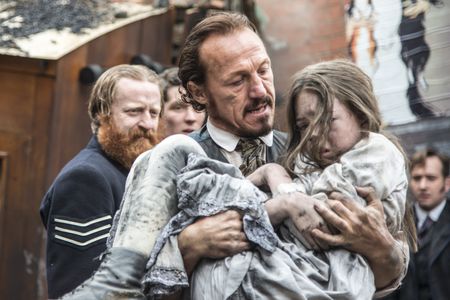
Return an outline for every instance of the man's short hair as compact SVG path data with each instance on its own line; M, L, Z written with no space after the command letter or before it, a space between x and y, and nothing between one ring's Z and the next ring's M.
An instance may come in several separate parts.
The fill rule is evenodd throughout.
M200 111L206 109L205 105L197 102L187 88L187 83L191 81L198 85L205 83L206 66L203 65L199 55L200 48L205 40L212 35L225 35L245 29L250 29L256 33L256 28L245 15L231 12L220 12L206 18L196 25L186 39L183 49L180 56L179 65L179 77L185 90L182 95L182 100L192 105L195 110Z
M123 78L149 82L158 85L161 96L161 109L163 106L163 96L162 89L163 91L162 81L155 72L142 65L133 65L121 64L113 67L105 71L97 80L92 90L89 101L88 111L91 122L91 128L94 134L96 133L99 126L99 115L109 116L111 112L111 107L114 101L116 94L118 81Z
M426 160L427 158L432 157L436 157L441 161L442 167L442 172L443 178L445 178L449 176L449 170L450 158L446 155L439 152L435 149L431 148L426 148L422 150L415 153L412 157L410 163L410 168L411 172L415 167L420 167L425 166Z

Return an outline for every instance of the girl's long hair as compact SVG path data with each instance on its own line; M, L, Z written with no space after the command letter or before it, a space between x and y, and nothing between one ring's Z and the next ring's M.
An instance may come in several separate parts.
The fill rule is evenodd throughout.
M339 101L356 117L364 134L371 132L383 134L396 146L403 155L405 160L405 166L408 166L408 159L397 138L383 129L381 116L371 80L363 71L352 62L345 60L332 60L308 66L294 75L287 103L287 117L289 130L288 135L288 145L286 154L282 159L283 166L294 176L295 161L299 158L310 167L305 172L325 168L329 163L320 157L320 151L326 143L329 134L334 98ZM298 97L304 91L317 94L318 102L316 108L316 114L305 130L300 131L296 123L296 105ZM407 237L412 241L410 245L415 249L415 228L411 208L407 207L403 227Z

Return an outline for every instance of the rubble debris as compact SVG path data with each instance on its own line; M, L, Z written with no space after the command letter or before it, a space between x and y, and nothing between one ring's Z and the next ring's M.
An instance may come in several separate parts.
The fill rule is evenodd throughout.
M111 23L115 20L114 11L110 0L24 0L8 1L0 0L0 48L12 48L20 50L14 39L24 38L37 33L43 32L50 29L62 30L66 28L72 32L78 34L89 28L95 28L104 23Z

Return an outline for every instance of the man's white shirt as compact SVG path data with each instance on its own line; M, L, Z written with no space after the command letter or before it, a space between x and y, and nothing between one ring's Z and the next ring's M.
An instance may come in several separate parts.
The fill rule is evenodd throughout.
M428 215L432 221L437 222L444 208L446 203L446 199L444 198L439 205L432 209L433 210L427 211L425 210L420 207L417 202L415 203L416 215L418 221L417 224L417 229L421 228L427 217Z
M224 130L217 127L211 123L209 117L206 124L209 133L213 141L219 146L222 153L229 162L238 168L242 164L242 160L241 153L236 151L235 150L240 138L237 136ZM266 146L271 147L273 144L273 130L269 134L259 137L259 138ZM263 157L264 161L267 157ZM264 152L264 156L267 154Z

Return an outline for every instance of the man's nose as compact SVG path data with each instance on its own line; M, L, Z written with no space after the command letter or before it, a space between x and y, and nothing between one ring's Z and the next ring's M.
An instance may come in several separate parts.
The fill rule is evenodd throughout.
M150 113L148 112L144 113L143 113L138 124L139 127L148 131L149 130L155 131L156 130L158 125L158 121L159 117L152 117Z
M421 178L419 182L419 188L422 189L426 189L427 187L427 179L425 178Z
M250 86L249 97L259 99L265 97L267 92L262 80L258 75L254 75L251 79Z

